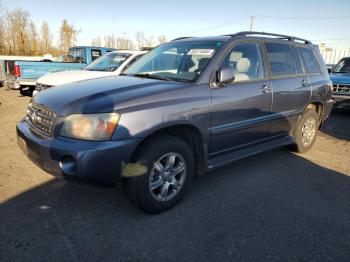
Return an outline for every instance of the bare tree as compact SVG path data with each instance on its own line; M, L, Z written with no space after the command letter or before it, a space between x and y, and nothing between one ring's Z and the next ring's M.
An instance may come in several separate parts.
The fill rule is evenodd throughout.
M53 37L51 33L47 22L45 21L44 21L41 26L40 33L40 50L42 54L47 54L51 52L52 46L52 39Z
M136 33L136 41L139 49L143 47L144 45L145 38L144 33L143 31L140 31Z
M65 18L62 22L62 24L60 30L59 43L59 47L62 52L67 52L69 48L75 44L77 40L77 35L78 35L80 31L76 29L73 25L68 23L66 19Z
M114 48L116 47L116 40L114 36L115 35L108 35L104 37L104 39L105 47Z
M7 45L6 40L7 36L5 24L4 20L2 16L0 16L0 54L7 54Z
M34 55L38 55L40 52L39 38L38 35L34 22L30 22L29 27L29 53L27 54Z
M29 13L19 8L18 8L10 12L6 12L7 32L9 51L10 54L16 54L23 55L30 54L30 50L28 38L29 38L28 32L29 30Z
M91 42L91 45L96 46L101 46L102 44L101 38L102 37L98 36L94 38L93 38Z
M160 35L159 37L158 35L158 40L159 44L166 42L167 40L165 36L166 35Z

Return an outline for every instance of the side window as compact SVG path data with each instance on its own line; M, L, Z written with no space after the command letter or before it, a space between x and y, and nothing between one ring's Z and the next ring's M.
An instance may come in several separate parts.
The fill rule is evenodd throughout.
M225 58L222 67L232 67L235 72L235 77L234 82L243 81L247 81L261 79L264 77L263 70L262 61L258 45L253 43L248 43L246 44L242 44L235 46Z
M74 58L74 63L86 63L85 49L83 48L72 48L74 49L70 49L68 55L69 55Z
M270 66L272 76L286 76L295 75L296 73L295 63L293 57L291 49L289 45L281 44L270 43L266 43L265 46L266 46L267 54Z
M312 50L307 48L298 47L298 49L302 59L306 73L310 74L319 73L321 72L319 64Z
M93 61L100 57L102 53L101 54L101 50L96 49L92 49L91 52L92 61Z
M295 46L292 46L292 50L295 61L297 74L299 75L304 74L303 68L300 56Z

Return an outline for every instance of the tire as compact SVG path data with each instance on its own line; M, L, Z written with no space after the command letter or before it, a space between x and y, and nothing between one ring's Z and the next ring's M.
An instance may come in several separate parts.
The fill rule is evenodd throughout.
M294 143L292 146L292 150L299 153L304 153L311 149L313 145L315 142L320 123L319 122L319 115L314 111L316 110L308 109L303 113L298 124L298 125L294 131Z
M139 167L146 167L142 173L133 177L129 177L125 179L127 193L130 200L138 207L149 213L159 213L169 209L176 205L183 197L190 187L194 176L194 160L193 153L187 144L179 138L168 135L162 135L153 138L145 143L138 149L132 162Z

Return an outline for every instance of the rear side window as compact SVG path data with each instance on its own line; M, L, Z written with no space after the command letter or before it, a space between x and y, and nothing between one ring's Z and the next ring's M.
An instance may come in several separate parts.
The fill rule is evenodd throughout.
M321 72L319 64L312 50L311 50L307 48L298 47L299 52L302 59L303 63L306 73L311 74L319 73Z
M266 47L268 58L270 64L271 74L273 76L286 76L295 75L296 73L295 63L293 57L291 49L289 45L270 43L266 43L265 45Z

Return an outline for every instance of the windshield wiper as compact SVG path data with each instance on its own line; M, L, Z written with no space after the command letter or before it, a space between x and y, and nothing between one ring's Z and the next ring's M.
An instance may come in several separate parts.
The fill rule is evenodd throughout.
M147 73L136 73L138 74L134 74L131 76L140 77L152 79L155 79L169 81L170 81L174 80L168 77L163 77Z
M187 82L192 82L191 80L178 78L168 77L164 77L152 74L146 73L128 74L123 73L119 75L129 76L142 77L144 78L155 79L169 81Z

